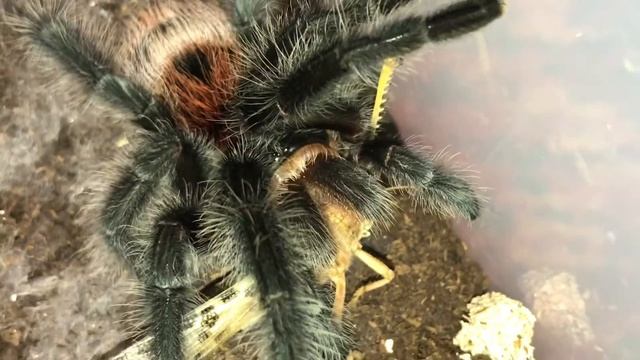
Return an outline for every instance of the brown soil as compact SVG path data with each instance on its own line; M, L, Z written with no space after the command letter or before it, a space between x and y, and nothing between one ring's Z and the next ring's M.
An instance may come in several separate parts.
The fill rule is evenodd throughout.
M357 330L358 348L368 360L383 359L457 359L452 339L460 328L460 321L466 310L466 305L474 296L484 293L487 289L485 278L480 269L467 256L464 245L452 232L447 224L410 211L399 217L398 224L385 235L364 243L380 253L386 254L397 275L393 282L381 289L368 293L352 312L352 319ZM364 265L356 263L350 275L351 284L357 284L371 275ZM387 339L394 339L394 354L387 354L381 344Z
M77 220L91 196L86 174L99 168L98 164L113 156L113 146L124 130L121 125L98 121L91 113L67 109L68 98L63 94L51 94L42 88L42 79L33 75L37 70L21 61L10 44L12 40L4 27L0 30L0 64L0 154L0 161L4 174L0 179L0 359L86 359L105 352L126 337L122 330L121 310L114 306L128 301L126 282L113 282L108 274L95 271L81 251L91 232ZM474 296L486 292L487 285L481 270L469 260L463 245L445 223L407 211L399 216L398 223L386 235L369 238L364 244L385 257L398 274L393 282L384 288L367 293L350 315L356 334L356 349L367 359L456 359L456 349L452 343L467 302ZM373 276L372 272L356 261L349 276L350 290ZM100 6L86 7L96 16L110 17L122 10L115 1L97 1ZM382 343L387 339L394 340L393 353L386 352ZM18 147L26 142L34 143L23 150Z

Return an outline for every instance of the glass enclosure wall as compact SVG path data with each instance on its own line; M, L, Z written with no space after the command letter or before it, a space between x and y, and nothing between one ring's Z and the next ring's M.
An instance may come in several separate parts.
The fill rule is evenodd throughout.
M640 352L640 287L640 223L638 207L640 203L640 24L640 2L628 0L605 2L590 0L519 0L509 2L506 16L482 32L450 43L427 47L409 63L414 72L397 77L390 106L409 142L460 155L446 161L469 167L479 186L486 187L486 208L481 218L472 225L460 224L459 229L471 251L490 276L494 287L524 301L538 317L536 358L540 360L571 359L637 359Z

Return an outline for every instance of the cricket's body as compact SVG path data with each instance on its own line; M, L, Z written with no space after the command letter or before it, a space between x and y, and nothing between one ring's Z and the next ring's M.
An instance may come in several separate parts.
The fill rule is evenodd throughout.
M305 171L319 159L332 157L336 158L340 157L337 150L331 147L331 142L324 144L314 143L302 147L293 153L280 167L273 176L271 184L271 189L282 189L285 183L292 181L300 181L320 212L329 231L334 244L335 254L327 266L318 271L316 275L319 283L324 284L329 282L333 283L335 290L333 309L334 318L340 322L343 315L346 296L346 273L352 264L354 256L358 258L383 278L359 287L354 294L350 303L356 303L365 292L370 291L385 285L393 279L395 273L380 260L373 255L363 250L361 240L369 235L376 219L368 219L357 211L345 204L328 193L311 179L305 177Z
M372 225L371 221L363 219L360 215L331 199L324 196L320 190L309 184L307 188L321 210L326 223L336 244L337 249L334 263L329 268L325 269L318 274L319 281L323 283L332 282L335 287L335 296L333 308L333 313L336 318L341 319L344 311L344 304L346 296L346 274L352 263L354 255L362 249L361 239L367 236Z

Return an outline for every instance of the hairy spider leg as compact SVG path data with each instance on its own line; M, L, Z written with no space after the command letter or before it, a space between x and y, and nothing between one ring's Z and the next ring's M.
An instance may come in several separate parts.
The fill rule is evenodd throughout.
M185 350L182 326L185 314L192 308L195 297L194 280L212 267L202 263L200 259L207 247L206 241L199 237L202 203L206 196L216 196L213 191L205 192L201 184L216 169L215 165L219 158L201 139L183 134L172 127L165 127L158 133L147 133L148 141L153 141L153 146L139 147L133 157L133 166L126 166L121 172L121 179L114 184L104 206L102 218L107 243L124 258L142 283L142 300L145 307L154 358L163 359L179 359L184 357Z
M203 236L211 240L213 246L210 250L217 264L231 270L227 281L234 283L249 275L255 280L256 295L263 314L259 323L249 331L249 338L254 340L260 358L282 360L307 358L312 359L341 359L346 346L345 339L340 328L331 321L327 303L314 278L314 269L322 259L332 259L331 243L319 213L305 192L294 184L284 190L282 195L275 197L270 193L273 174L269 151L260 146L266 142L261 138L244 138L241 146L231 151L213 181L220 183L223 189L215 199L205 206Z
M148 91L127 79L116 74L111 61L106 51L98 46L104 40L96 36L90 36L83 32L83 28L88 26L67 20L67 9L63 2L57 1L44 1L40 3L31 1L21 8L22 13L15 17L10 17L9 21L18 32L28 37L37 49L58 60L58 66L72 74L87 89L92 91L112 105L127 110L135 116L134 122L145 129L154 131L155 127L152 118L163 114L163 107Z
M159 359L180 359L184 357L184 338L181 334L183 318L191 306L196 291L192 287L194 278L198 275L195 266L199 241L197 237L199 215L197 209L202 193L200 186L218 159L214 151L206 146L204 140L177 130L172 121L165 117L164 107L143 88L114 73L110 60L90 35L83 32L87 26L80 22L71 23L66 17L66 8L59 2L29 2L24 8L20 18L12 20L16 29L31 39L36 47L56 59L60 66L74 75L80 83L113 105L129 111L135 116L134 123L141 127L139 147L131 154L132 162L119 168L119 177L112 186L103 209L102 220L107 244L121 257L142 282L142 300L145 307L152 344L153 357Z
M320 109L324 107L312 103L319 102L325 103L335 101L336 94L330 89L344 86L344 80L363 81L357 76L353 76L355 72L362 76L369 68L379 72L379 65L384 59L401 56L417 49L427 42L438 42L457 37L478 29L489 23L502 14L503 6L499 0L464 0L445 7L429 15L418 12L413 4L396 8L390 12L388 16L376 22L360 24L325 46L318 46L314 55L302 60L280 85L277 96L279 107L289 114L294 114L298 111L304 112L308 109Z
M444 217L460 217L473 221L480 213L480 201L473 188L468 182L453 171L448 169L442 165L435 163L435 159L418 155L403 143L390 116L386 115L387 121L383 122L374 139L364 143L360 149L359 158L362 164L371 172L380 176L390 185L392 190L411 195L416 206L429 212Z

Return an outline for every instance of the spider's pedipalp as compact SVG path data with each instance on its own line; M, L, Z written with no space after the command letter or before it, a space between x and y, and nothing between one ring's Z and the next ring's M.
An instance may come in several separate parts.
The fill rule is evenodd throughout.
M441 165L435 163L434 159L429 159L417 154L405 145L399 137L392 122L385 122L381 128L376 138L363 144L359 156L360 162L371 172L383 178L395 190L409 195L420 209L424 209L434 214L445 217L454 217L458 216L473 221L480 213L480 201L472 186L459 175Z

